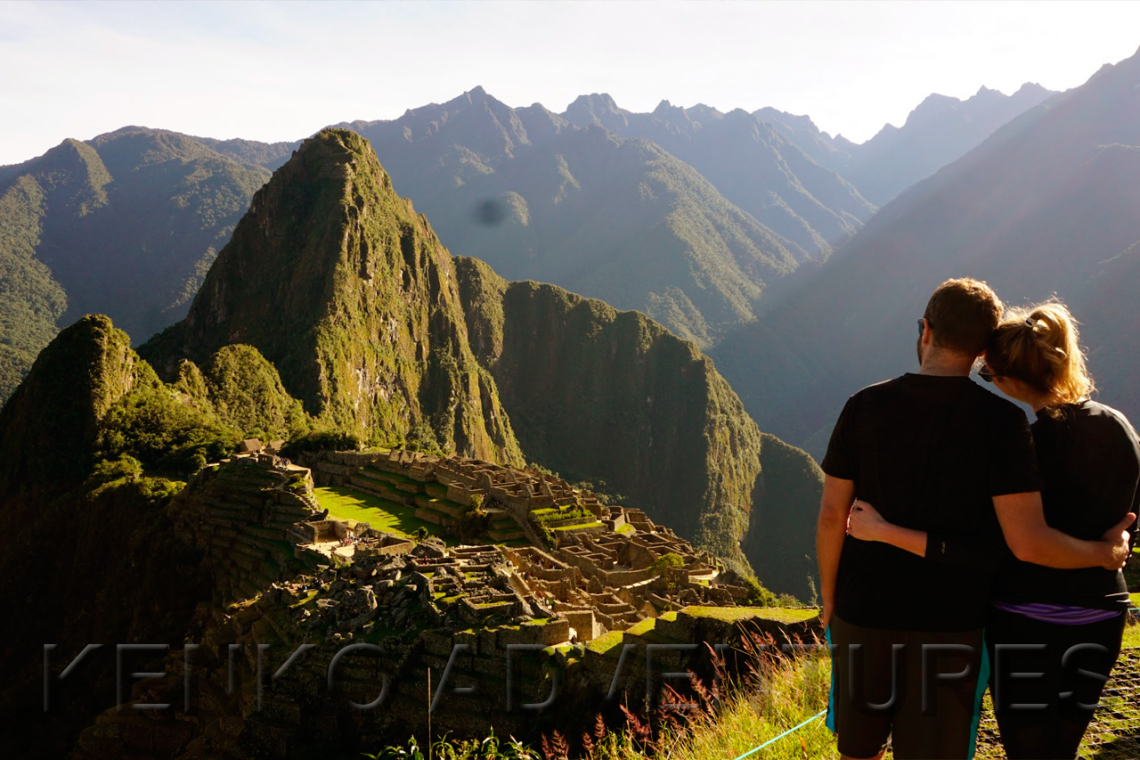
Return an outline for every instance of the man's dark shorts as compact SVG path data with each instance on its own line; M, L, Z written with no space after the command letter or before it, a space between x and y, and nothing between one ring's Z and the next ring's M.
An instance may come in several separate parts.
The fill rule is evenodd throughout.
M832 649L832 689L827 720L829 727L838 734L838 750L851 758L871 758L879 754L890 742L897 760L928 760L973 758L982 697L988 677L988 663L981 629L962 632L899 631L854 626L833 615L827 632Z

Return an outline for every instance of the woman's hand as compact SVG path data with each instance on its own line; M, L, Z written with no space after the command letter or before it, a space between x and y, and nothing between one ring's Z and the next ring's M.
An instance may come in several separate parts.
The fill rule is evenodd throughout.
M852 537L866 541L881 541L882 529L889 524L871 504L860 500L856 500L849 515L848 532Z
M1105 533L1101 540L1107 544L1107 557L1102 567L1111 570L1119 570L1123 568L1131 555L1130 542L1130 535L1127 529L1136 521L1136 513L1128 513L1122 521Z

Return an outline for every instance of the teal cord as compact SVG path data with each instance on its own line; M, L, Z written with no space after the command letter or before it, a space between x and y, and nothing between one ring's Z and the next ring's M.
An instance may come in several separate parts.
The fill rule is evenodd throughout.
M754 748L736 758L735 760L743 760L775 742L795 732L819 718L824 716L828 711L824 710L815 715L796 726Z

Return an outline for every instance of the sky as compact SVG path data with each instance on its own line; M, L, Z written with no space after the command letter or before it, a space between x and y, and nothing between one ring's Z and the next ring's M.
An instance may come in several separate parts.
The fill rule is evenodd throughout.
M910 110L932 92L966 99L983 85L1010 94L1028 80L1059 91L1081 84L1103 64L1127 58L1140 48L1140 2L988 1L863 2L859 0L671 2L667 0L352 2L0 2L0 165L20 162L41 154L67 137L86 139L131 123L224 139L297 140L337 121L396 118L409 108L450 99L478 85L512 107L538 102L559 113L580 93L609 92L621 108L649 112L664 98L682 107L703 103L722 109L771 107L809 116L823 129L862 143L888 122L901 126Z

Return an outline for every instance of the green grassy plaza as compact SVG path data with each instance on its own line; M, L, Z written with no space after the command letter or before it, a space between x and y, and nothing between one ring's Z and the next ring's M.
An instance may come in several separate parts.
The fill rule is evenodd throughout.
M328 509L330 517L367 523L374 529L408 537L421 526L431 535L438 536L449 544L455 544L454 538L446 535L441 527L417 518L413 507L396 503L343 486L330 486L313 489L322 509Z

